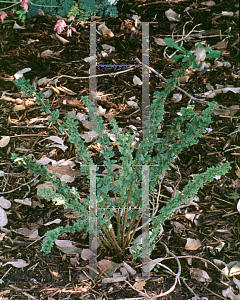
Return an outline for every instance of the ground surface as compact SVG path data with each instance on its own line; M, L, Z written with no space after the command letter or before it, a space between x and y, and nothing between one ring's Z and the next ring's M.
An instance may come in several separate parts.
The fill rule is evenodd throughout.
M217 63L211 60L211 66L202 71L189 72L186 82L181 83L181 87L191 95L207 101L214 101L230 110L226 109L213 115L212 131L206 134L197 144L183 151L161 183L160 198L162 206L171 195L171 189L181 190L193 174L205 171L207 167L214 166L227 159L232 167L231 171L220 179L206 185L198 193L199 200L179 210L165 225L161 240L178 259L181 265L181 285L177 284L174 290L162 299L191 299L197 294L208 299L226 299L221 293L230 285L235 286L230 276L228 281L221 273L216 264L216 259L228 263L240 260L240 219L237 207L240 191L240 151L239 134L240 130L239 91L231 89L239 87L239 10L237 1L216 1L213 6L200 4L192 5L192 1L167 2L137 1L128 2L120 0L118 4L119 16L114 18L103 18L98 21L105 21L115 36L105 41L101 35L97 35L98 64L136 64L136 56L141 60L141 27L136 30L131 15L140 15L141 21L158 22L150 26L150 66L166 78L179 66L163 55L165 47L157 44L155 39L162 39L173 36L176 41L184 37L197 25L192 33L184 41L182 46L191 51L197 41L223 52ZM6 209L8 223L0 232L0 299L150 299L155 295L168 291L174 282L175 276L163 268L153 272L143 288L133 286L136 281L136 275L129 277L127 282L112 283L104 285L100 279L92 280L88 278L88 261L83 261L78 254L65 254L55 246L50 254L40 252L43 234L48 230L55 228L57 224L47 226L43 225L58 218L62 225L71 224L75 220L64 209L37 197L36 185L24 184L33 179L33 175L24 169L13 164L10 158L10 153L31 154L37 159L46 156L58 161L62 159L76 159L74 149L67 143L68 148L64 153L61 149L48 147L49 142L43 138L60 134L32 99L27 99L13 83L15 73L25 68L32 68L24 75L33 84L43 77L51 78L62 75L69 75L73 78L63 77L59 79L50 98L51 110L59 109L61 118L74 109L78 112L87 113L80 101L81 97L89 94L89 79L79 79L74 77L88 77L89 63L83 60L89 56L89 30L78 22L73 23L78 32L67 38L65 31L61 36L70 41L65 44L55 39L54 26L57 20L50 16L37 16L26 20L25 29L13 29L13 22L0 24L1 43L0 56L0 136L11 136L9 144L0 148L0 170L4 172L0 182L0 196L11 201L11 207ZM114 115L121 129L133 125L141 131L141 111L126 104L130 97L141 106L141 86L133 84L133 75L141 77L141 68L135 68L134 70L114 76L97 77L97 90L103 94L98 97L97 104L102 106L109 114ZM166 99L163 130L167 128L182 107L186 107L188 103L195 104L195 109L199 114L205 107L201 101L193 103L184 93L181 102L173 102L172 95ZM60 239L69 239L79 248L88 248L88 237L84 232L73 235L63 235ZM210 283L198 282L190 272L193 267L206 271L211 279ZM81 176L77 176L71 185L77 187L81 197L87 197L89 189ZM155 90L161 90L163 85L155 74L150 73L150 100ZM201 98L199 94L225 87L230 87L230 91L218 94L213 98ZM99 148L93 143L87 143L95 163L99 163ZM196 250L187 250L185 246L188 238L199 240L201 244ZM173 272L177 272L177 262L171 254L164 262ZM170 8L181 16L179 20L170 22L164 14ZM151 258L165 257L165 249L159 242ZM140 277L142 267L129 256L125 261L135 269ZM98 75L127 69L109 67L97 69ZM103 44L111 45L116 49L105 57L101 53ZM14 266L10 263L19 258L29 264L21 269ZM116 261L114 256L109 257L107 253L101 252L97 260L106 259ZM27 197L31 202L30 206L16 202L16 198L26 201ZM49 57L43 55L46 50L54 51ZM67 91L57 89L57 87L69 88L74 94ZM80 134L85 130L83 126L79 126ZM45 91L46 83L38 89ZM24 105L19 111L16 105ZM7 20L15 20L13 15ZM173 52L167 49L168 56ZM226 15L224 11L233 13ZM235 277L239 279L238 272Z

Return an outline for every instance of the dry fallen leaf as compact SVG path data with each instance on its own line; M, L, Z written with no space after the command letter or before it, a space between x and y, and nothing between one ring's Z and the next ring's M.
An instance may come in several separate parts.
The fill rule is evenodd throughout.
M0 147L2 148L6 146L9 142L10 141L10 137L8 136L2 136L2 139L0 141Z
M240 261L233 261L229 263L228 263L224 269L222 269L222 273L226 275L231 277L232 276L236 276L240 274Z
M7 200L4 196L1 196L0 199L0 207L4 208L5 209L9 209L11 206L11 201Z
M25 108L25 106L20 104L21 105L16 105L13 107L13 111L17 112L18 111L26 109Z
M102 259L102 260L98 262L98 266L100 270L100 272L108 274L106 275L110 277L111 277L114 272L119 268L123 265L122 264L118 264L106 259Z
M51 35L51 37L59 41L64 44L68 43L70 42L66 39L62 37L56 33L54 34L56 35Z
M135 75L134 76L133 81L134 85L142 85L142 82L140 78Z
M201 244L200 240L197 239L197 240L191 238L187 238L187 242L185 246L185 249L188 250L197 250L200 246L201 248Z
M238 201L237 208L237 209L240 214L240 198Z
M75 99L66 99L66 97L63 101L63 104L66 105L67 105L78 108L79 109L84 109L85 107L85 106L81 100Z
M191 278L195 279L200 282L211 282L212 280L207 273L207 272L198 268L191 268L190 271Z
M211 6L215 6L216 5L214 1L205 1L200 3L202 4L200 5L205 5L209 7Z
M136 274L136 270L133 269L130 265L125 262L123 262L123 265L125 269L126 269L129 274L134 275Z
M54 220L46 223L45 222L44 226L48 226L54 224L58 224L62 222L62 220L58 218Z
M142 279L137 276L135 280L136 281L133 286L134 288L141 291L141 289L142 291L145 285L146 285L146 281Z
M38 229L32 229L24 228L20 228L15 230L13 230L17 233L29 238L30 239L36 240L37 239L41 237L38 234Z
M30 264L25 262L27 261L21 259L17 259L15 260L9 261L4 264L3 266L8 265L6 264L10 264L17 268L23 268L29 265Z
M7 225L8 222L7 215L4 209L0 207L0 227L5 227L3 226Z
M40 54L40 57L45 58L52 57L53 55L53 51L49 49L48 49L44 51Z
M47 165L48 169L51 173L56 172L56 176L62 181L66 182L70 182L70 183L74 181L76 176L81 176L82 174L83 173L77 170L72 169L71 166L67 165L55 166Z
M72 254L81 253L82 251L81 249L74 246L70 240L56 240L55 243L58 249L67 254Z
M114 37L114 35L112 31L104 24L102 24L98 26L98 31L102 34L104 39L108 39Z
M195 60L197 64L198 65L205 60L206 56L206 52L204 48L202 48L198 47L195 51L194 53L196 56Z
M240 295L235 295L232 289L232 287L228 287L227 289L222 291L222 294L225 298L226 296L226 299L236 300L240 300Z
M97 140L99 136L97 132L95 131L92 131L88 132L84 132L84 134L80 134L80 136L84 139L86 143L91 143L89 142L95 141Z
M165 39L157 38L153 37L156 44L162 46L166 46L166 44L164 40Z
M170 10L165 11L165 15L168 19L169 21L174 22L172 21L177 22L175 21L179 22L180 21L180 17L179 16L181 15L179 15L174 11L172 9L168 9Z
M89 249L83 249L81 254L81 258L84 260L89 260L91 257L96 256L94 252L93 252Z
M58 90L63 92L69 95L73 95L71 96L76 95L76 93L69 89L65 87L61 86L60 86L56 88L58 89Z
M221 41L216 44L211 47L214 48L215 48L219 50L224 49L226 49L228 44L229 43L223 42L225 41Z

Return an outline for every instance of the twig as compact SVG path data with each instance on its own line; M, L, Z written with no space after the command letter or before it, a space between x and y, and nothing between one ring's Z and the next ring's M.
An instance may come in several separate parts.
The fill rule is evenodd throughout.
M50 81L48 82L55 81L55 84L57 84L58 79L63 78L63 77L76 80L77 79L88 79L97 77L108 76L113 76L113 75L115 76L119 74L124 73L135 69L133 68L129 68L129 69L113 73L102 74L94 75L86 77L77 77L66 75L62 75L54 77L48 80Z
M170 255L177 261L178 269L178 273L176 275L174 283L171 288L167 291L158 295L157 295L153 297L149 299L152 300L165 296L169 294L175 289L177 282L179 282L180 283L181 267L180 261L179 261L178 257L169 250L165 243L164 243L160 241L160 242L164 247L166 251L166 253ZM168 269L170 269L169 268L161 264L164 267ZM171 273L172 273L174 274L175 273L171 271ZM163 260L166 259L165 257ZM159 262L158 264L160 264Z
M190 98L190 100L202 103L206 105L209 103L209 102L195 97L191 95L185 91L181 88L176 85L175 88L177 89L186 95ZM148 68L160 78L165 82L166 82L166 79L159 73L154 69L153 68L148 66L144 64L137 58L136 57L136 61L137 61L144 66ZM220 108L224 110L230 110L226 107L221 105L217 105L217 106L214 110L214 111L218 111L219 109Z
M189 255L185 255L187 256L177 256L178 259L187 258L194 258L199 259L203 261L212 265L213 266L222 274L229 280L230 280L228 276L222 272L222 270L215 265L215 264L208 260L197 256ZM171 257L167 257L167 258L164 259L166 260L172 259Z
M21 289L14 286L10 284L9 283L9 287L21 293L27 297L29 300L29 298L35 300L37 300L37 298L33 296Z
M19 189L24 186L29 184L38 178L38 176L34 178L28 182L23 184L20 186L12 190L5 192L0 192L0 195L7 194L15 191Z
M145 297L147 297L145 298L151 300L151 298L149 298L149 296L145 293L144 293L139 290L135 288L126 280L124 280L130 287Z

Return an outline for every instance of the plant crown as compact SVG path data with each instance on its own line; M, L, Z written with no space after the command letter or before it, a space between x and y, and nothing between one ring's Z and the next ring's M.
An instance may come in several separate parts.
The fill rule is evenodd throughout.
M212 102L203 110L202 115L196 115L193 105L181 108L179 116L175 118L168 131L164 133L158 128L164 119L164 102L169 94L174 90L179 78L183 76L188 68L197 68L196 55L175 43L173 39L166 38L165 42L168 46L179 50L181 54L173 56L173 61L181 61L179 70L172 72L173 76L167 80L164 90L154 92L154 100L151 104L150 111L150 132L139 141L136 154L132 145L138 134L123 133L118 126L115 118L110 121L112 132L116 137L118 150L121 155L120 160L114 159L115 155L109 137L106 133L102 117L97 116L96 130L99 136L97 142L101 145L102 149L100 154L107 171L103 177L97 177L97 221L98 239L102 246L122 258L127 253L128 249L132 244L132 253L134 258L141 257L143 249L146 245L133 242L142 219L142 166L149 166L149 194L156 192L156 184L163 178L165 171L170 170L170 165L176 157L184 148L188 148L192 145L197 144L211 122L211 115L217 103ZM81 199L76 188L70 187L48 171L47 167L26 156L20 157L16 154L11 155L15 162L22 165L33 173L41 176L42 180L53 183L54 189L42 189L38 191L43 198L50 199L57 205L61 205L72 210L80 216L74 224L64 227L60 226L53 230L47 232L43 244L42 251L49 253L56 239L65 232L73 233L85 229L88 233L89 227L89 201ZM67 114L64 123L59 122L59 110L51 112L48 98L44 100L44 94L38 91L23 77L14 82L19 88L29 96L35 96L37 104L41 106L41 110L51 115L50 122L59 126L60 134L68 136L68 142L74 144L76 153L83 164L79 168L86 176L86 181L90 184L89 178L90 166L95 166L87 146L79 134L78 129L79 121ZM204 184L213 181L216 176L224 175L230 169L230 164L226 162L218 166L209 168L201 174L195 174L182 191L177 191L174 197L168 201L166 205L150 216L150 252L154 249L158 235L165 221L172 216L177 208L195 195ZM221 52L206 46L205 51L209 58L219 56ZM88 97L83 97L83 101L88 108L90 113L94 111L93 104ZM200 43L195 47L195 51L204 47ZM117 163L119 167L118 172L112 167ZM100 167L96 166L97 172Z

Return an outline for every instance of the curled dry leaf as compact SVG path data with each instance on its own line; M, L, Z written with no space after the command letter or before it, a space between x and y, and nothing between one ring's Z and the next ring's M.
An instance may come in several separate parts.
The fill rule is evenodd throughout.
M101 45L103 49L108 51L111 52L115 51L115 47L114 47L110 45L104 44L102 45Z
M233 261L229 263L228 263L224 269L222 269L222 273L226 275L231 277L232 276L236 276L240 274L240 261Z
M65 165L55 166L47 165L48 169L51 173L56 172L56 176L62 181L67 182L72 182L74 181L76 176L81 176L82 174L83 173L77 170L72 169L70 165Z
M15 21L13 29L22 29L23 30L27 28L24 26L22 26L18 25Z
M75 99L64 99L63 102L64 105L67 105L78 108L79 109L85 109L85 106L81 100Z
M175 21L179 22L180 20L180 15L179 15L174 11L172 9L168 9L170 10L165 11L165 15L168 19L169 21L174 22L172 21L177 22Z
M214 48L215 48L219 50L226 49L228 44L228 43L224 41L221 41L216 44L211 47Z
M102 34L104 39L108 39L114 37L114 35L112 31L104 24L102 24L98 26L98 31Z
M62 222L62 220L58 218L54 220L46 223L45 222L44 226L48 226L54 224L58 224Z
M15 260L6 262L3 266L8 265L6 264L11 264L13 266L17 268L23 268L29 265L29 263L25 262L27 261L20 259Z
M51 57L55 54L54 53L52 50L48 49L44 51L40 54L41 59L42 58L46 58Z
M84 58L85 63L86 62L90 62L92 60L96 60L96 56L94 56L96 55Z
M96 124L92 122L85 120L84 120L81 122L84 128L90 130L96 130L97 128Z
M83 133L85 134L80 134L80 136L84 139L86 143L91 143L89 142L95 141L97 140L99 136L97 132L95 131L92 131L88 132Z
M42 77L44 78L40 78L37 82L38 87L39 86L43 85L47 85L51 80L46 77Z
M51 37L59 41L64 44L68 43L70 42L66 39L62 37L56 33L54 33L56 34L51 36Z
M2 148L6 146L9 142L10 141L10 137L8 136L2 136L2 139L0 141L0 147Z
M76 95L76 93L69 89L65 87L61 86L57 88L58 90L65 93L69 95L73 95L72 96Z

